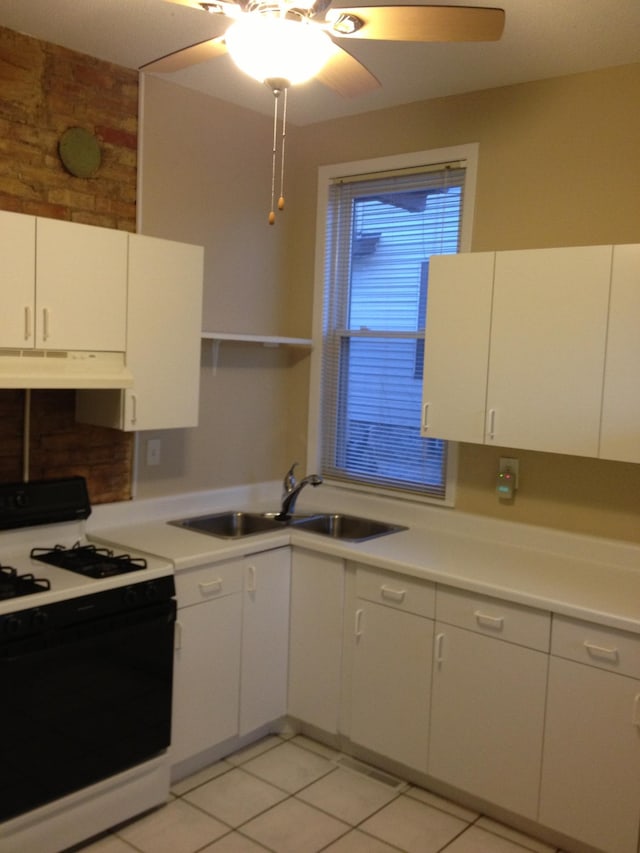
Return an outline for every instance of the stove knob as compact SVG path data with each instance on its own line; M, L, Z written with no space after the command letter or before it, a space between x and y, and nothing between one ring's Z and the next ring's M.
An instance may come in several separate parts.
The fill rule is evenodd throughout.
M4 626L5 633L11 636L16 636L22 630L23 626L23 622L22 618L16 615L12 615L7 617L5 621Z
M134 606L138 601L138 597L137 590L132 587L127 587L124 592L124 601L125 605L130 606Z
M33 612L32 623L33 627L37 629L41 629L45 627L49 621L49 617L47 613L41 610L37 610Z
M157 600L159 595L159 591L157 585L151 581L145 585L145 595L148 602L152 602Z

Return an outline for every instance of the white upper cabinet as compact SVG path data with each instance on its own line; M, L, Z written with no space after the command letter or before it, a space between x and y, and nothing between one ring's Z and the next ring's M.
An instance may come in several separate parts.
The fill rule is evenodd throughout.
M127 275L127 234L115 230L0 211L0 259L3 275L2 309L0 323L0 346L8 348L123 352L125 348Z
M640 338L637 319L640 315L640 245L595 246L450 255L432 258L426 330L422 434L431 437L558 453L640 462L640 401L634 367L640 359Z
M35 299L35 217L0 211L0 268L2 272L2 287L0 291L0 347L5 348L33 348L33 314Z
M583 247L496 253L487 400L487 424L486 443L510 447L588 456L598 456L599 432L612 246Z
M431 259L428 289L428 305L425 338L425 354L422 432L424 436L482 444L484 438L487 371L495 252L436 256Z
M640 244L614 246L603 401L600 453L601 458L636 463L640 462L640 386L638 380L638 367L640 360Z
M204 251L203 247L139 235L130 234L129 248L126 358L127 366L135 378L133 387L124 391L79 391L76 400L76 418L81 422L130 431L192 427L198 424L200 369L200 341L201 329Z
M126 392L122 429L137 430L196 426L198 421L200 350L200 338L202 326L203 247L139 235L129 235L129 290L127 344L127 365L134 376L134 387Z
M127 264L127 232L56 220L38 218L36 222L36 277L35 342L36 348L76 350L124 351L126 334Z

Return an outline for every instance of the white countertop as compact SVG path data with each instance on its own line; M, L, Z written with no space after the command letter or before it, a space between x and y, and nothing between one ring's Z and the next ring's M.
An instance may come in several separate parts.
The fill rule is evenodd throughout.
M89 533L93 539L171 559L177 572L290 544L396 572L401 572L441 584L446 584L640 634L640 546L569 534L453 513L438 515L442 510L428 510L416 523L411 509L400 507L389 508L365 506L358 511L333 506L333 510L409 524L410 529L356 544L293 529L248 536L241 539L226 540L169 525L165 519L203 514L201 503L196 511L182 511L160 518L113 526L97 526ZM225 508L216 500L212 500L211 513ZM243 507L236 501L225 506L231 510Z

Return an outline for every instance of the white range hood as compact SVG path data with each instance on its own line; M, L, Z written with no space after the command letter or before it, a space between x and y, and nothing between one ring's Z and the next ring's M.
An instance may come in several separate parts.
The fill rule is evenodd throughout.
M133 377L125 362L125 354L121 352L66 351L44 350L8 350L0 350L0 388L43 389L115 389L133 387Z

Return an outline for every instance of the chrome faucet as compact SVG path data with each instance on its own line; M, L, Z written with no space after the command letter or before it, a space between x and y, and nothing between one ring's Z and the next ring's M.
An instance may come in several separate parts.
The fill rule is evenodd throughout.
M297 462L292 464L284 478L281 510L277 517L283 521L291 517L295 510L295 505L298 497L303 488L307 485L317 486L322 484L323 480L321 476L314 474L309 475L298 482L295 477L294 470L298 464Z

